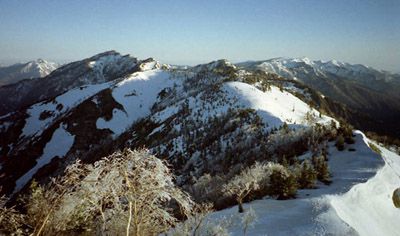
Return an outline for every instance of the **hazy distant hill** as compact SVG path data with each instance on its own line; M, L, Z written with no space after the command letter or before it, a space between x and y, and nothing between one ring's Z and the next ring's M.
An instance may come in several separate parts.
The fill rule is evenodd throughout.
M29 79L42 77L46 76L59 67L58 63L50 62L40 59L36 60L25 63L20 63L8 66L0 66L0 86L15 83L21 80L25 79Z

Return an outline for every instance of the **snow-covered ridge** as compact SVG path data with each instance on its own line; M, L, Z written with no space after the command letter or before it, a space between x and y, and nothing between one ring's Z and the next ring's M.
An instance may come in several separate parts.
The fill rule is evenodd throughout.
M361 132L357 132L363 136L364 143L374 143L379 149L385 162L383 168L379 169L375 176L364 183L359 184L355 186L348 192L343 195L337 196L332 196L330 199L332 205L339 217L357 231L361 235L400 235L399 224L400 214L400 210L395 207L392 201L392 195L395 189L400 188L400 156L393 152L385 148L381 147L374 142L365 137Z
M391 198L394 190L399 187L400 179L400 156L382 147L378 147L382 153L382 158L368 147L369 141L362 132L356 131L356 143L351 146L356 150L352 153L345 151L341 152L336 150L334 143L330 143L329 154L329 165L332 175L332 183L328 186L320 184L317 189L301 190L297 199L280 201L268 198L258 200L245 204L246 209L252 208L258 217L255 223L248 231L248 235L356 235L400 235L398 224L400 217L400 211L394 205ZM242 235L242 215L238 214L236 207L227 209L210 214L209 219L214 222L223 219L230 219L234 222L229 226L229 234L234 235Z
M296 73L293 73L293 70L307 74L313 73L317 75L325 76L330 73L339 76L348 78L366 76L364 75L372 76L370 75L385 77L383 76L391 77L392 75L384 71L377 70L371 67L365 65L359 64L351 64L346 62L342 62L335 60L330 60L326 61L320 60L312 60L306 57L300 58L287 58L282 57L278 58L275 58L263 61L250 61L236 64L240 67L259 69L269 72L276 73L287 78L292 79L296 79Z
M285 122L296 127L296 125L309 125L304 119L307 113L315 117L319 117L319 112L312 108L289 92L283 91L274 86L271 86L271 90L264 92L249 84L238 82L229 82L224 85L223 89L228 95L228 100L239 99L238 101L242 107L256 110L259 115L270 128L282 126L281 125ZM318 121L320 123L328 123L333 119L322 114Z

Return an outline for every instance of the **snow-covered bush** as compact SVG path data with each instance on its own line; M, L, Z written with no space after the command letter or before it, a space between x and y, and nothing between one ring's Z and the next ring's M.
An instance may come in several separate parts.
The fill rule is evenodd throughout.
M29 228L34 235L45 235L78 234L82 233L116 235L128 234L135 235L156 235L167 230L178 222L177 218L183 218L190 215L194 204L188 195L179 188L174 185L173 175L163 161L151 155L146 150L134 151L127 149L122 152L115 153L91 165L83 165L78 162L67 168L66 174L46 186L33 185L31 194L26 201L26 219L25 226Z
M190 194L191 194L196 201L197 202L214 202L218 200L221 196L222 194L222 187L223 183L227 181L226 176L217 175L213 176L209 174L204 174L206 175L201 176L195 183L188 186Z
M260 185L265 178L269 176L266 171L268 168L268 164L263 164L257 163L252 166L244 169L240 174L232 178L228 183L223 186L223 190L227 196L234 196L238 203L239 213L244 212L243 205L242 205L244 198L250 194L253 191L260 189Z
M237 200L239 212L243 212L243 200L248 196L252 194L257 195L253 197L261 197L271 193L271 187L277 187L271 185L271 176L274 172L283 173L283 175L290 177L290 175L287 169L283 166L277 163L267 162L269 163L260 163L256 162L255 164L242 170L239 174L233 177L228 183L223 186L222 190L226 196L234 197Z

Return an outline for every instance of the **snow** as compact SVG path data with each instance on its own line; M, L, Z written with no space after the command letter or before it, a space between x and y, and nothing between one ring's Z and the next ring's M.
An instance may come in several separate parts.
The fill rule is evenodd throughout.
M280 91L277 87L271 86L271 90L264 92L251 85L240 82L225 82L221 88L222 94L218 94L210 100L202 98L205 95L203 91L195 96L190 96L186 98L188 102L188 106L194 119L206 122L213 116L220 116L227 113L229 108L240 108L244 109L249 108L254 109L267 125L269 129L281 126L285 121L294 128L302 124L306 125L305 117L307 113L311 113L315 118L316 122L325 123L329 122L333 119L324 115L319 119L319 113L310 107L305 103L290 93L284 91ZM174 106L170 106L156 113L152 117L153 121L157 123L161 123L165 120L178 112L184 100L175 103Z
M399 176L394 175L394 169L400 170L400 157L386 149L381 148L385 161L368 147L365 137L361 132L357 132L355 137L356 143L352 145L347 145L346 149L351 147L357 150L353 152L345 151L337 151L333 143L329 143L329 165L332 175L332 184L328 186L319 183L318 189L300 190L296 199L279 201L274 199L267 198L244 204L245 209L254 208L258 218L253 228L249 228L248 235L399 235L398 226L400 219L400 211L395 208L391 200L391 194L400 182ZM231 235L242 235L241 218L236 206L231 208L209 214L209 219L216 221L222 218L231 218L233 222L229 228ZM392 167L388 166L390 162Z
M224 85L224 90L230 95L231 99L238 98L242 106L255 109L260 116L269 127L280 127L285 121L289 124L300 124L305 123L304 119L307 112L311 112L316 117L320 116L318 112L310 107L305 103L290 93L285 91L280 91L276 86L271 86L271 90L264 92L248 84L239 82L229 82ZM323 115L321 118L318 118L320 123L328 123L333 119Z
M51 139L46 145L43 150L43 154L36 160L36 165L16 181L16 186L13 193L14 194L22 189L32 178L37 171L44 166L51 162L52 159L57 156L60 157L64 157L68 152L72 146L74 142L75 137L68 132L63 125L57 129L53 134Z
M106 55L96 59L97 60L91 61L87 65L91 68L96 71L101 72L105 66L107 66L110 64L114 63L122 58L122 56L118 54L114 54L110 55Z
M89 85L78 88L73 89L57 97L56 97L54 101L47 102L43 102L32 105L27 111L27 114L30 116L26 119L26 123L23 129L22 136L28 137L38 135L56 119L59 115L63 114L68 111L73 107L77 106L87 98L110 86L113 82L108 82L108 83ZM50 112L52 115L43 120L40 120L40 116L43 112ZM60 103L62 105L62 109L57 109Z
M356 230L361 235L400 235L400 229L399 225L400 219L400 210L395 207L392 201L392 195L394 190L400 186L400 156L384 148L380 147L379 148L386 163L384 167L378 171L377 175L365 183L357 185L348 192L342 196L336 196L332 197L331 202L339 217ZM364 137L366 143L371 141Z
M150 114L150 109L155 102L160 91L167 87L173 86L173 81L169 79L170 75L169 73L158 69L154 70L150 70L133 74L132 76L119 82L113 90L112 95L116 101L124 107L124 110L116 109L113 110L113 116L111 120L107 121L103 118L99 118L96 123L98 129L109 129L114 133L114 137L117 137L133 124L137 120ZM132 91L136 91L135 95L130 96Z
M147 62L140 65L141 70L144 71L151 70L156 68L160 68L160 66L159 62L155 61L149 61L151 62Z
M38 77L42 77L46 76L59 67L59 65L58 64L53 62L49 62L45 60L41 59L36 59L38 60L28 62L22 69L21 67L20 73L24 73L28 74L31 73L37 75ZM36 76L32 76L33 79Z
M163 124L159 126L154 129L148 136L150 136L161 131L165 128L165 125Z

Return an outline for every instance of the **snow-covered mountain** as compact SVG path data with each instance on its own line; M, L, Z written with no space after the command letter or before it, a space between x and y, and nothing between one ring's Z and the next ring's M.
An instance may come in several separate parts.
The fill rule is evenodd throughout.
M281 91L276 87L272 87L268 92L264 92L251 85L241 82L239 77L231 81L237 74L236 67L226 61L218 61L184 70L162 69L159 63L153 60L142 62L135 62L134 66L138 66L138 70L113 80L95 84L89 84L72 89L60 95L4 116L1 118L3 140L1 152L3 157L4 170L10 173L6 182L10 185L17 184L14 189L20 190L40 168L50 163L53 157L62 155L45 153L52 141L59 133L64 135L70 145L63 145L64 149L62 162L69 162L79 155L81 159L92 158L94 152L105 147L115 141L122 142L120 138L124 136L124 142L135 143L144 143L155 150L187 173L189 169L202 173L202 162L199 158L200 152L207 149L200 143L189 151L185 140L188 134L200 129L210 129L213 119L221 119L232 120L229 126L236 127L235 117L241 118L239 124L244 122L265 128L257 130L250 129L246 140L279 127L285 122L295 127L302 127L304 115L318 116L318 112L288 92ZM221 130L221 142L232 142L233 136L244 135L240 132L226 131ZM198 140L205 139L207 133L199 134ZM23 168L16 160L20 158L24 160ZM326 122L331 120L323 115L321 121ZM157 139L151 138L162 133L163 135ZM178 156L186 156L184 160L179 160ZM225 157L221 153L217 159ZM183 166L181 162L191 162ZM136 139L140 134L142 139ZM54 74L62 73L57 70ZM16 182L10 180L17 178ZM62 150L58 147L57 152ZM134 131L129 132L133 127Z
M370 67L358 64L355 65L334 60L328 61L313 61L307 58L277 58L263 61L251 61L236 64L242 68L253 71L259 70L280 75L285 78L296 80L347 106L353 110L370 117L370 119L361 119L357 128L377 132L381 134L396 137L400 136L400 131L397 127L399 126L400 108L398 101L400 97L400 75L374 69Z
M400 76L399 74L394 74L384 71L377 70L371 67L360 64L352 64L335 60L326 61L318 60L311 60L306 57L301 58L276 58L263 61L249 61L236 64L241 67L261 70L275 73L290 79L303 79L306 75L315 79L322 76L327 77L334 75L341 78L351 80L355 80L368 86L373 86L368 82L373 81L381 81L390 82L394 80L398 80Z
M188 193L198 203L213 202L215 209L223 210L208 216L216 221L222 216L242 217L230 207L237 204L235 197L225 195L223 186L255 163L267 163L280 171L278 177L267 176L264 185L244 198L246 209L253 205L260 221L248 232L252 235L275 234L290 235L325 234L366 234L363 228L370 220L388 219L380 228L374 222L374 233L395 233L391 223L400 219L400 212L392 204L389 194L395 187L394 181L386 183L400 167L396 155L381 147L383 158L371 150L373 141L369 140L360 132L353 133L348 125L338 123L339 118L345 120L358 115L298 81L284 79L274 74L260 73L250 69L244 71L224 59L192 67L179 67L164 65L153 59L140 60L111 51L60 67L43 79L35 79L0 88L0 94L8 92L9 100L3 103L3 114L0 118L0 185L3 193L15 197L28 191L30 182L34 179L43 184L49 182L49 177L61 175L65 169L77 160L87 163L94 163L103 157L125 148L138 149L145 147L154 155L168 162L176 178L177 185ZM371 199L373 205L380 205L384 211L363 205L369 201L363 196L354 201L353 197L360 193L377 193L373 188L382 181L385 188L379 195ZM359 209L364 206L373 217L358 220L360 213L354 214L346 209L346 205ZM277 178L278 192L272 192L272 178ZM239 233L235 222L228 231L234 235ZM305 177L311 167L312 180ZM40 88L42 92L30 95ZM295 190L285 191L293 185ZM293 224L292 228L285 228L288 224ZM288 219L287 224L281 219ZM14 104L7 107L8 102Z
M36 60L25 63L20 63L8 66L0 66L0 86L2 86L19 82L20 80L27 79L39 78L44 77L48 75L53 71L59 67L59 64L41 59Z
M6 86L0 87L0 97L4 98L0 102L0 116L10 112L15 111L21 108L35 103L39 101L45 100L61 94L68 90L89 84L103 83L126 75L135 71L140 70L140 64L137 59L126 55L124 56L114 51L108 51L80 61L70 63L61 67L46 77L28 80L24 80L17 83Z

